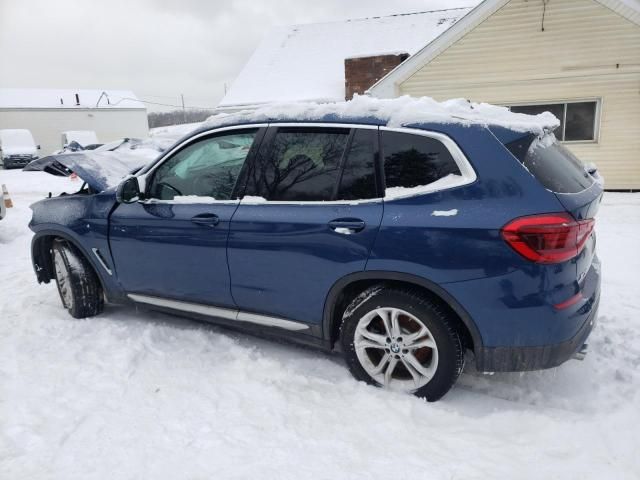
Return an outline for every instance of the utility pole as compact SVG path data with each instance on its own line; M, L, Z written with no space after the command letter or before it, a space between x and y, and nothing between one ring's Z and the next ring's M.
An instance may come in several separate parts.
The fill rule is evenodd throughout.
M184 96L181 92L181 98L183 113L183 123L187 123L186 109L185 108Z

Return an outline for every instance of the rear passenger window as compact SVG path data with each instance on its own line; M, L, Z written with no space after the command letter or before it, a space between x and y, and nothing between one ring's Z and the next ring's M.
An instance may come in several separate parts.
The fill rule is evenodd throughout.
M384 157L384 171L386 188L399 187L411 188L430 184L450 174L461 175L459 168L446 146L438 140L424 136L398 132L382 131L382 149Z
M279 128L268 152L262 154L256 166L249 174L247 189L245 195L262 197L274 201L327 201L332 199L337 185L340 169L340 164L349 138L349 129L333 128Z
M355 130L348 150L340 183L340 186L336 200L354 200L371 199L377 197L375 174L375 159L376 161L378 134L377 129L359 129Z

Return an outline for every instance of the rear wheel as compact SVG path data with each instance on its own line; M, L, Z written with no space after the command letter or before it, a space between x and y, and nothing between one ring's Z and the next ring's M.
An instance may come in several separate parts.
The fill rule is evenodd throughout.
M460 338L454 327L454 322L440 306L418 292L410 290L386 288L379 286L371 288L356 298L346 309L341 330L341 343L351 372L358 379L377 386L411 393L431 401L439 400L455 383L464 365L464 353Z
M92 267L80 252L66 241L55 240L52 247L52 253L56 282L63 305L74 318L84 318L94 316L100 313L104 307L104 295L98 278Z

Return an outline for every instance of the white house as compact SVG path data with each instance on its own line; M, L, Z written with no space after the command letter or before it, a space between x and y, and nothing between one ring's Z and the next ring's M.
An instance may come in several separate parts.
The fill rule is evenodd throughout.
M25 89L0 88L0 129L29 129L35 140L41 147L40 154L47 155L62 147L62 131L95 130L99 143L105 143L125 137L146 137L148 133L148 125L146 107L132 92L119 90Z
M429 96L439 99L462 97L472 100L501 104L525 113L552 112L563 122L556 134L582 161L595 163L604 177L606 189L640 189L640 0L485 0L443 35L430 42L370 88L369 94L386 99L400 95Z

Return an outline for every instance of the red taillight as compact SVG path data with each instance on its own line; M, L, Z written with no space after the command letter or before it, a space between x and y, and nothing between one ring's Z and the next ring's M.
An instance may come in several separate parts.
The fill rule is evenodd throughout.
M527 259L537 263L561 263L577 256L582 250L594 228L594 219L577 221L567 213L558 213L556 214L544 214L517 218L506 225L501 232L504 239L513 249Z

